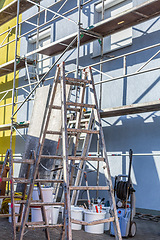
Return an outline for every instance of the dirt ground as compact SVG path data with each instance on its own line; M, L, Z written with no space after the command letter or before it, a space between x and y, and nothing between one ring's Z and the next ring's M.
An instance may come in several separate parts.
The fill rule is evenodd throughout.
M135 219L135 221L137 225L137 232L135 238L134 236L134 240L160 240L160 222L156 222L150 221L145 220ZM109 232L105 232L104 234L95 234L87 233L83 230L79 231L76 230L72 231L73 236L73 240L92 240L90 239L97 240L101 240L103 239L112 240L116 238L110 236ZM8 218L0 218L0 240L11 240L12 238L12 224L8 222ZM46 240L44 230L29 230L28 232L26 228L26 232L23 239L26 240ZM50 230L50 235L52 240L58 240L60 236L60 231L57 229L52 229L54 230Z

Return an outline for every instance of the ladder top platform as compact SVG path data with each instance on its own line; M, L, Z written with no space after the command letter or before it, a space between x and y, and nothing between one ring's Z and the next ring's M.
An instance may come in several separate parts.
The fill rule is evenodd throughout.
M5 63L1 65L0 66L0 77L7 74L12 73L14 70L14 64L15 60L11 60L11 61ZM17 61L16 70L19 70L25 67L25 58L18 58ZM27 63L30 64L34 64L34 60L27 59Z
M147 112L158 111L160 110L160 100L156 100L158 101L154 101L148 102L135 104L122 106L118 107L112 108L103 109L100 113L101 118L112 117L116 116L127 115L141 113Z
M81 45L91 42L97 39L98 38L91 33L100 34L103 38L110 35L133 26L146 21L159 15L160 15L160 1L154 0L149 0L142 4L132 8L117 15L106 19L95 24L86 29L83 33L84 34L80 41ZM39 53L44 54L49 56L53 56L61 53L65 50L66 46L70 44L75 37L77 36L77 32L70 35L59 40L53 42L48 45L38 49L32 52L28 53L28 56L34 53ZM72 48L76 48L77 45L76 42L72 45ZM92 36L90 35L88 34L92 34Z
M4 25L3 24L17 16L17 0L14 0L6 6L4 8L0 9L0 25ZM32 7L34 5L32 4L26 0L20 0L20 14L25 11ZM36 0L32 0L33 2L37 2Z

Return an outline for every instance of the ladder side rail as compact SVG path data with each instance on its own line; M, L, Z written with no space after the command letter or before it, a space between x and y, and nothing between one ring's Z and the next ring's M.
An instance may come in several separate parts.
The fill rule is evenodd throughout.
M9 148L6 153L5 157L2 168L0 175L0 183L2 181L4 169L9 159L8 158L10 153L9 150Z
M83 157L87 156L89 151L92 138L92 135L94 134L86 134L81 155L81 157ZM77 173L76 178L74 185L75 186L79 186L77 185L81 184L82 178L83 180L83 175L81 170L79 169L83 169L83 165L85 170L85 167L84 162L86 161L81 160L79 163L78 169L79 168ZM79 191L73 190L72 195L71 202L72 206L74 204L76 204L75 198L78 199L79 193ZM94 121L93 123L94 118L93 109L90 117L90 120L88 125L88 129L94 128ZM77 192L77 196L76 198L76 194Z
M62 169L57 170L56 174L55 179L62 179L62 175L63 164L63 160L62 158L59 162L58 168L62 168ZM54 184L54 188L53 193L55 194L55 198L57 201L58 192L59 194L60 183L56 183ZM60 135L58 142L56 151L56 155L58 155L58 153L60 145L60 140L62 139ZM71 115L69 120L68 121L67 128L69 127L70 123L70 119L74 118L73 117L73 115ZM68 141L68 142L71 141L71 137L72 138L71 136ZM55 167L55 162L54 160L53 167ZM71 90L71 86L69 92L70 95ZM67 100L68 102L69 100L69 96ZM69 145L71 143L68 143L68 147ZM61 127L61 131L62 133L62 129ZM53 176L53 174L50 175Z
M29 207L31 200L33 190L38 171L39 165L41 158L44 143L47 129L48 128L49 120L51 114L52 106L54 99L56 91L56 87L58 83L59 74L60 70L59 66L57 66L55 77L55 80L53 84L51 98L50 105L47 114L44 131L41 137L40 147L37 159L36 159L33 173L34 173L32 178L31 180L30 189L29 187L29 192L27 200L25 207L24 214L23 213L22 223L20 231L20 236L19 240L21 240L23 239L24 229L25 231L25 226L29 211Z
M46 212L45 207L44 205L41 206L42 218L45 223L45 225L48 225L49 224L47 220L47 216ZM44 202L43 193L42 192L41 183L39 182L38 181L37 186L38 187L40 194L39 195L39 199L43 200L41 201ZM50 240L49 228L47 227L45 227L45 231L46 239L49 240ZM39 180L39 174L38 172L37 177Z
M83 107L80 107L80 111L78 112L77 113L76 120L75 129L79 129L80 128L82 113ZM80 133L77 133L75 137L74 135L73 142L73 147L74 145L73 154L75 157L76 155L79 139ZM71 166L75 164L75 160L71 160L70 176L70 185L72 185L74 170L74 166ZM83 103L84 102L85 90L86 84L85 84L81 87L80 96L80 103Z
M64 190L65 204L64 209L65 209L64 213L65 219L64 217L64 222L65 236L66 240L72 240L71 221L70 203L70 199L69 180L69 176L68 157L68 144L67 125L67 118L66 99L66 91L65 76L64 61L61 65L61 72L60 74L61 78L60 83L61 81L61 107L62 131L62 144L63 162L63 168Z
M106 148L105 143L104 136L101 123L101 120L98 108L98 102L97 100L95 87L92 73L91 68L90 66L88 70L89 78L92 82L93 83L89 84L91 94L92 102L93 103L95 103L96 107L96 109L94 109L95 119L96 123L99 123L100 136L102 143L103 148L104 164L103 169L104 167L104 172L106 180L109 181L110 188L110 192L113 206L115 221L116 229L115 233L116 237L118 240L122 240L121 232L118 219L116 204L114 196L114 192L112 184L111 174L110 172L109 165Z
M80 172L79 174L80 176L79 179L80 177L79 182L77 185L77 186L81 186L83 178L83 176L86 166L87 161L84 161L83 167L81 167L81 165L80 166L80 168L82 168L81 174ZM87 157L90 147L93 134L90 134L89 139L89 143L88 143L87 144L87 140L86 141L87 145L88 144L87 148L85 156L86 155ZM76 196L75 202L74 205L77 205L78 198L79 196L80 190L78 190ZM94 129L94 123L92 126L92 129ZM81 161L80 163L81 164ZM77 174L78 176L78 173Z
M35 70L37 82L39 83L40 79L39 81L39 76L37 68L37 61L35 64ZM40 85L39 86L40 88Z
M18 221L16 222L21 222L22 220L22 216L23 212L24 204L20 204L20 208L19 212L20 216L18 217ZM27 191L27 187L28 183L24 183L25 186L24 187L22 194L22 200L25 200L25 196ZM31 165L29 163L27 167L26 179L29 179L30 169ZM31 160L34 156L33 153L34 155L34 150L32 153L31 151L30 158ZM20 230L19 226L18 229Z
M9 164L10 168L9 172L10 176L11 192L11 212L12 226L13 240L16 240L16 225L15 210L14 194L14 187L13 172L13 156L11 148L9 151L10 152L9 155Z
M58 168L62 168L62 169L59 169L56 174L55 179L62 179L63 173L63 158L62 160L61 158ZM55 182L54 187L53 193L55 193L55 198L57 201L57 197L60 189L60 183L56 183ZM68 119L67 129L70 125L70 119L72 120L73 116L72 114L69 120ZM70 145L70 141L72 141L72 137L71 135L68 139L68 146ZM58 155L58 151L59 147L58 145L57 153ZM62 203L63 198L62 196L61 201ZM71 87L70 90L71 92ZM69 97L68 100L69 102ZM62 132L62 129L61 130Z

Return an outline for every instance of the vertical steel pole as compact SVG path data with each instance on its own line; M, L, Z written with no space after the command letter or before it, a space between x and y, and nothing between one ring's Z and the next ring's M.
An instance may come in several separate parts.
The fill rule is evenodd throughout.
M81 20L81 0L78 0L78 5L79 3L78 8L78 26L77 41L77 53L76 68L76 78L78 78L79 74L79 60L80 44L80 36ZM78 93L78 86L76 86L76 101L77 103Z
M102 37L101 40L101 52L100 67L100 81L102 81L103 75L102 76L103 66L103 49L104 41ZM102 105L102 83L100 84L99 95L99 109L101 109ZM97 163L97 187L99 184L99 160ZM104 20L104 0L102 0L102 20ZM100 143L98 138L97 147L97 152L98 158L100 153L99 149L99 145ZM96 192L96 197L98 200L98 189Z
M100 81L102 81L102 77L103 77L102 73L103 69L103 62L102 64L103 60L103 49L104 41L102 37L101 39L101 52L100 67L100 73L101 71L100 77ZM100 84L99 95L99 109L101 109L102 105L101 107L102 103L102 83ZM102 0L102 20L104 20L104 0Z
M37 29L37 34L36 45L36 49L40 48L39 47L39 29L40 15L40 6L37 6L38 10L37 24L38 28ZM36 63L37 65L37 61L39 60L39 55L40 54L36 53ZM39 2L38 2L39 4L41 3ZM39 67L39 62L38 65ZM39 75L39 70L38 73Z
M12 98L12 108L11 123L11 128L10 143L10 149L12 149L12 145L13 133L13 122L14 118L13 116L15 103L14 100L15 91L16 89L15 90L16 74L16 65L17 53L18 37L19 21L19 12L20 4L20 0L18 0L17 3L17 18L16 31L16 35L15 50L15 54L14 69L14 76L13 83Z

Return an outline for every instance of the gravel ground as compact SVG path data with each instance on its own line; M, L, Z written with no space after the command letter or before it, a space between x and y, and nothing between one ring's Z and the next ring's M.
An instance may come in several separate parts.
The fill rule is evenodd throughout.
M160 222L147 221L145 220L135 219L135 221L137 225L137 232L135 238L134 236L134 240L160 240ZM116 238L110 236L108 231L103 234L95 234L87 233L83 230L78 231L74 230L73 232L72 230L73 236L73 240L91 240L91 238L94 240L101 240L103 239L112 240ZM0 221L0 232L1 232L0 236L0 240L11 240L12 238L12 224L8 222L8 218L1 218ZM24 236L23 240L46 240L44 230L29 230L28 233L26 229L26 233ZM58 240L60 236L60 233L58 229L52 229L54 230L50 230L50 235L52 240Z

